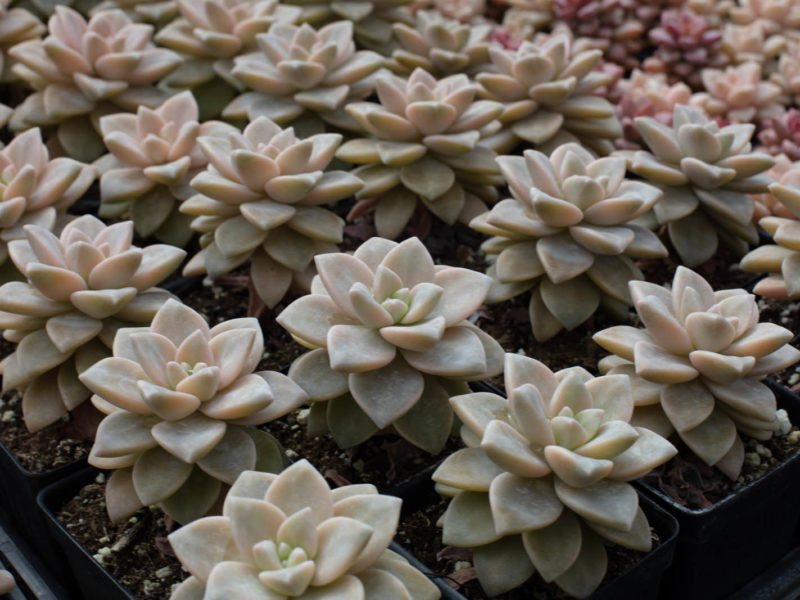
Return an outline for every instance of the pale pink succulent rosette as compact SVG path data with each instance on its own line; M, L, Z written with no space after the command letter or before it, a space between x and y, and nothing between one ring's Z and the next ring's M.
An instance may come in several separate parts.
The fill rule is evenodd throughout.
M776 401L773 393L761 380L768 375L791 365L800 360L800 351L788 344L794 336L789 330L773 323L759 323L759 310L754 296L741 289L714 290L702 276L682 266L676 271L671 290L648 282L634 281L629 284L635 307L644 325L643 329L622 325L603 330L592 336L596 343L614 354L601 360L600 372L628 375L633 385L635 409L631 423L649 428L666 437L676 432L691 450L709 465L716 466L732 480L738 477L744 461L744 446L737 430L759 440L771 439L776 429Z
M738 0L737 4L732 5L729 10L730 16L734 22L741 24L759 24L768 35L782 34L791 39L800 39L800 3L796 0Z
M652 547L650 526L630 483L677 454L675 447L653 431L628 424L635 408L630 382L625 374L595 377L579 366L553 372L539 360L511 353L505 354L504 381L508 399L493 393L477 392L453 397L450 402L462 422L461 435L466 447L447 457L432 475L439 493L453 498L440 521L443 545L473 548L472 561L482 588L492 598L521 585L535 573L575 597L586 598L604 579L608 559L604 547L608 542L647 553Z
M85 120L76 118L116 109L135 110L140 104L156 108L166 96L153 85L181 62L180 57L170 50L154 47L150 41L153 31L153 26L133 23L121 10L102 11L87 22L77 11L65 6L58 6L48 25L50 35L44 41L34 40L19 43L8 52L17 62L12 71L35 90L15 111L10 124L14 131L36 126L59 125L59 142L71 156L78 156L92 131Z
M448 438L454 417L447 401L451 395L465 391L465 382L489 377L502 371L502 350L495 340L466 320L481 305L491 284L490 278L478 272L456 267L436 266L424 245L415 237L398 244L382 238L370 238L351 255L343 253L324 254L315 259L319 275L312 285L312 293L293 301L276 319L299 343L314 349L294 361L289 375L307 391L313 403L310 420L329 430L343 448L359 444L388 426L410 442L434 454L440 451Z
M762 119L779 115L784 109L778 101L782 89L769 81L762 81L762 66L758 63L750 61L736 66L729 66L725 70L709 69L702 70L701 77L706 91L695 94L690 98L689 104L706 112L710 117L718 117L729 123L754 123Z
M30 39L39 39L46 31L44 24L34 15L24 8L9 8L10 0L0 0L0 80L5 81L14 80L10 69L13 61L8 60L7 53L10 48L17 44Z
M794 220L798 219L789 207L782 202L776 195L769 191L761 194L752 194L754 202L753 223L758 224L762 218L771 216ZM800 162L790 160L785 154L778 154L776 158L775 165L764 173L778 183L800 187Z
M144 22L156 24L164 24L176 16L178 9L178 3L174 0L103 0L98 2L89 10L89 14L93 16L99 12L117 9L124 11L134 22Z
M236 98L223 112L225 118L248 118L252 120L259 116L265 116L280 124L287 124L304 115L306 120L322 119L338 127L358 129L343 110L348 103L367 97L374 89L373 75L383 64L383 57L369 50L357 50L353 38L353 24L349 21L339 21L316 30L306 23L299 26L283 23L275 23L268 32L255 36L260 50L236 57L232 73L242 85L251 90Z
M119 329L113 343L113 356L102 359L80 374L80 381L93 392L92 403L107 415L99 425L89 461L94 466L114 470L106 485L106 506L113 522L131 516L139 508L156 504L179 523L186 523L205 515L244 470L281 470L285 461L279 443L268 433L246 426L259 425L275 419L300 406L308 398L301 388L286 376L273 371L254 372L265 350L260 326L255 318L231 319L211 328L197 312L175 300L168 300L155 315L150 326Z
M800 40L796 40L789 43L786 49L780 56L776 71L770 74L770 81L780 87L781 93L779 100L783 105L797 104L797 100L800 99Z
M0 242L0 281L7 281L17 274L12 262L8 261L8 242L25 239L24 226L35 225L53 231L68 208L89 188L96 176L95 168L68 158L57 158L50 160L49 151L42 141L39 129L35 128L19 134L0 152Z
M429 579L388 547L394 537L400 517L401 499L382 495L370 484L348 485L331 490L322 475L306 460L300 460L279 474L244 472L232 486L224 502L222 516L200 519L170 534L170 544L190 576L170 595L170 600L207 600L214 598L233 600L436 600L441 597L438 589Z
M118 113L100 118L100 128L105 146L111 152L94 163L102 170L100 181L101 205L98 213L101 218L129 218L133 220L137 234L143 237L154 235L159 240L181 247L187 243L193 234L190 225L191 218L179 212L179 204L195 193L188 182L206 167L208 160L197 143L199 136L225 136L230 133L239 133L235 127L219 121L198 122L199 110L192 92L186 91L169 98L155 110L140 105L136 114Z
M250 278L255 291L268 307L274 307L293 284L305 292L314 274L313 257L317 254L336 251L343 238L344 220L322 206L349 197L364 186L360 179L344 171L326 170L343 137L339 134L320 134L299 140L291 127L283 129L265 117L259 117L247 126L242 133L229 133L227 137L201 137L198 143L209 161L207 169L192 179L191 185L198 193L182 203L181 212L194 216L191 227L200 233L201 250L185 266L184 275L206 274L213 280L250 259Z
M731 23L726 23L724 28L721 49L730 56L732 64L740 64L750 61L762 64L766 73L772 73L775 69L777 60L787 47L788 40L781 34L767 35L763 23L756 22L745 25L738 25Z
M36 431L54 422L88 398L91 393L78 381L78 375L109 353L117 329L148 323L161 305L172 296L167 291L154 287L174 270L186 255L184 251L168 245L152 245L141 249L132 245L133 224L129 221L107 226L91 215L84 215L66 225L59 237L37 225L25 225L26 239L9 242L9 256L28 282L10 282L0 287L0 324L4 338L17 344L15 351L2 362L2 391L17 389L23 392L22 405L23 417L29 430Z

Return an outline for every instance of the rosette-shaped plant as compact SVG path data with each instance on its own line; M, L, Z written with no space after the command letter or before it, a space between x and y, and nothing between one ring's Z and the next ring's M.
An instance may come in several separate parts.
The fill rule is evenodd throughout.
M651 42L656 45L655 53L643 61L643 67L647 72L666 73L670 82L683 81L696 90L702 89L701 72L703 68L720 68L727 65L729 58L721 49L722 32L714 27L707 16L696 14L691 10L665 10L661 15L660 25L650 30L649 35Z
M772 323L759 323L759 312L754 296L741 289L715 291L701 276L684 267L678 267L670 290L651 283L636 281L630 283L631 295L638 314L645 327L615 326L594 334L594 341L615 355L602 359L600 371L631 376L636 410L632 420L668 437L674 430L691 450L706 463L717 467L731 479L738 478L744 459L744 447L737 430L759 440L770 439L776 426L776 402L772 391L760 380L770 373L785 368L800 359L800 351L787 344L793 337L792 332Z
M202 249L184 268L184 275L206 274L212 279L229 272L249 259L252 286L264 303L271 308L281 300L293 281L305 291L314 272L312 261L315 254L338 251L336 244L342 241L344 221L335 214L321 206L350 196L364 185L357 177L342 171L323 171L327 167L342 139L341 134L319 134L303 140L297 139L292 128L282 129L267 118L259 117L245 128L243 133L229 133L227 137L200 137L199 144L209 161L208 167L191 181L191 185L198 193L182 203L180 211L193 216L192 228L201 233L200 242Z
M58 132L59 142L72 157L87 156L88 139L94 132L86 119L75 119L90 114L104 114L119 109L134 110L141 104L155 108L164 100L164 94L154 87L155 82L180 64L180 57L172 51L154 47L150 41L153 31L153 26L133 23L121 10L102 11L87 22L73 9L59 5L48 23L49 35L44 41L32 40L21 43L9 50L9 55L18 62L11 70L36 90L16 109L11 121L12 130L20 130L35 126L60 125Z
M469 225L476 230L494 236L481 247L488 254L497 256L487 273L495 280L488 301L500 302L532 289L529 312L533 333L538 341L545 341L564 328L573 329L590 317L601 304L623 318L630 304L628 280L644 278L632 259L664 257L668 252L651 230L629 222L648 211L662 194L659 189L644 182L625 180L625 160L621 157L595 158L579 144L564 144L549 157L537 151L526 150L524 156L504 156L497 159L514 197L498 203L491 211L477 217Z
M567 34L561 33L533 42L523 42L515 52L494 47L489 50L495 72L480 73L475 77L482 87L482 96L504 103L504 110L500 119L507 128L495 138L498 151L509 151L520 138L537 145L563 138L563 131L573 135L565 141L576 141L576 136L590 145L597 145L598 141L614 139L621 136L621 128L611 105L606 99L591 94L609 81L608 75L594 70L602 55L601 50L578 50Z
M691 266L700 264L711 258L717 250L720 239L740 255L746 253L749 244L757 244L758 234L752 222L753 200L748 194L765 192L771 179L761 174L775 163L769 155L751 152L750 140L754 129L752 124L735 124L721 128L697 109L677 104L674 110L672 127L667 127L651 117L636 118L636 126L651 152L639 151L634 154L628 165L631 170L663 190L664 195L654 207L655 216L660 224L668 223L669 238L684 264Z
M390 54L392 47L392 24L402 22L410 25L414 25L414 18L408 6L413 0L354 0L350 2L330 2L326 0L287 0L287 4L300 6L303 10L300 21L319 24L342 20L352 21L354 38L360 47L369 48L383 54Z
M190 218L177 211L180 203L194 193L187 183L207 165L208 160L197 144L197 136L222 136L239 131L230 125L217 121L198 122L198 106L191 92L187 91L170 98L155 110L140 105L136 114L122 113L104 116L99 120L104 142L110 153L100 160L103 170L100 180L101 204L98 215L104 218L129 218L133 220L137 234L143 237L153 235L160 240L182 248L191 237Z
M168 85L177 88L191 88L195 94L202 97L203 114L214 114L230 102L240 85L232 74L233 60L236 56L257 50L256 35L267 32L272 25L277 22L292 24L296 22L301 12L299 7L289 6L274 0L203 0L199 2L188 0L178 0L180 16L159 31L154 38L158 43L182 54L186 59L183 64L166 78Z
M8 81L13 79L10 69L11 64L6 55L11 47L26 40L39 39L46 31L44 24L34 15L23 8L9 8L10 0L0 0L0 81Z
M336 153L337 158L361 165L351 172L365 182L364 187L356 196L361 202L357 209L366 204L375 207L375 227L380 236L393 240L402 232L420 202L435 215L450 225L459 219L465 222L487 209L482 199L493 201L496 193L491 186L501 183L493 151L481 144L481 138L496 131L500 124L495 119L503 110L499 103L491 101L474 101L477 89L465 74L453 75L438 81L422 68L417 68L407 80L396 76L380 74L376 79L379 104L369 102L351 103L345 109L371 137L347 141Z
M774 216L789 219L797 219L791 210L779 200L777 196L768 191L762 194L752 194L755 204L753 218L753 222L757 224L763 217ZM776 164L765 173L777 182L782 184L800 186L800 162L791 162L786 155L781 154L776 157Z
M172 533L169 540L178 558L191 575L174 592L169 600L201 600L215 598L234 600L385 600L391 598L414 600L437 600L441 593L428 578L388 548L399 522L401 502L399 498L379 494L373 485L348 485L331 490L323 477L304 459L279 474L244 472L234 484L225 499L222 516L200 519Z
M455 397L450 402L462 422L462 437L468 447L454 453L432 474L442 494L454 496L441 520L444 545L473 548L473 562L481 585L490 597L519 586L537 571L545 581L553 581L570 595L581 598L588 596L600 583L605 574L607 561L604 542L608 541L646 553L651 547L650 524L638 504L638 495L627 482L640 477L676 454L676 449L658 434L629 424L634 404L628 377L617 375L595 377L578 366L553 373L541 362L520 355L506 354L504 375L508 399L484 391Z
M733 63L738 64L750 61L766 65L765 72L770 73L775 69L775 59L781 55L787 45L787 39L780 35L767 36L761 23L754 23L747 25L736 25L728 22L723 31L723 37L721 43L721 48L730 58Z
M254 119L259 116L265 116L280 124L288 123L308 111L338 126L345 125L352 128L343 111L344 105L368 96L374 90L374 82L370 76L383 65L384 58L372 51L356 49L352 38L353 24L347 20L325 25L318 32L307 24L296 26L285 23L275 23L268 32L256 36L259 51L236 57L232 73L244 86L255 91L245 93L234 100L223 112L225 117Z
M473 73L485 66L489 61L488 51L491 26L487 24L462 24L457 21L446 18L436 11L421 10L416 13L416 27L411 27L403 23L395 23L393 27L395 40L399 43L392 55L392 59L387 61L387 66L394 72L401 75L408 75L416 68L422 68L435 77L443 77L457 73Z
M727 67L725 70L711 69L702 70L702 80L706 91L693 95L690 101L691 106L704 110L710 117L719 117L727 122L738 123L756 122L762 119L780 114L784 110L777 100L782 89L773 83L762 81L762 66L755 62L747 62L740 65Z
M264 345L260 326L256 318L231 319L210 328L200 314L176 300L169 300L157 311L149 327L121 328L114 339L112 356L101 360L80 374L80 381L94 393L92 401L106 415L99 425L89 461L93 466L114 470L106 485L106 506L112 522L126 518L144 506L157 505L180 524L205 516L223 493L244 470L279 471L285 464L278 442L268 433L246 426L267 423L300 406L308 396L286 376L273 371L253 372L263 355Z
M35 225L51 231L55 228L58 215L63 214L88 188L96 177L95 170L89 166L68 158L56 158L50 161L47 147L43 144L39 129L35 128L17 135L0 153L0 283L17 277L13 264L8 261L8 242L25 238L24 226Z
M466 320L481 305L492 281L485 275L463 268L435 266L429 253L416 237L398 244L382 238L370 238L351 255L342 253L320 255L315 259L319 275L309 295L296 299L276 319L302 344L314 349L295 360L288 374L304 388L313 402L308 424L328 429L343 448L359 444L380 430L390 427L407 440L433 454L440 452L449 435L454 418L447 400L454 390L465 391L465 381L483 379L502 370L502 350L496 341Z
M743 257L740 266L744 271L771 274L757 283L753 291L757 294L779 299L795 298L800 297L800 222L800 169L790 167L780 182L769 185L769 194L777 201L776 216L766 216L759 220L759 226L769 234L775 243L760 246Z
M109 353L115 333L119 328L149 323L156 311L171 295L165 291L154 287L174 270L185 256L184 251L169 245L152 245L142 249L132 245L133 223L128 221L106 226L92 215L84 215L66 225L58 237L38 225L25 225L26 239L8 243L9 256L28 282L9 282L0 287L0 325L5 339L18 344L15 351L2 362L2 391L17 389L23 391L22 410L26 426L32 433L54 422L88 398L91 393L78 381L78 375Z
M781 33L796 39L800 36L797 31L800 26L800 3L796 0L738 0L738 4L731 7L729 12L732 19L736 22L742 24L758 23L762 26L767 34L771 35Z
M800 110L792 108L777 116L766 119L760 124L760 129L758 133L758 139L761 144L758 149L777 157L783 154L792 161L800 160Z

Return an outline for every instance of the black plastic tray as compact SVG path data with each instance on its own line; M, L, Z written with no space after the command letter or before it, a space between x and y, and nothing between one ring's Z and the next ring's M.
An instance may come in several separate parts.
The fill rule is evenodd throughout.
M5 600L66 600L71 597L70 592L63 588L59 580L55 579L47 566L42 563L9 524L2 524L0 528L0 568L5 568L13 574L17 584L14 590L2 597Z

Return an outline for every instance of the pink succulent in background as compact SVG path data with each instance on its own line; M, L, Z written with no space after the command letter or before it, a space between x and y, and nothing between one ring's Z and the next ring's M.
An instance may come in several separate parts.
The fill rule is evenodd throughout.
M15 45L24 41L34 39L40 39L47 30L43 23L34 15L23 8L9 8L10 0L0 0L0 81L8 81L13 79L11 71L12 61L6 56L9 49Z
M78 381L78 375L108 354L116 333L120 328L148 323L162 304L172 296L166 291L154 287L172 272L185 257L185 251L168 245L153 245L142 248L132 245L133 222L127 221L108 226L92 215L85 215L66 224L59 237L37 225L25 225L26 238L9 243L9 255L28 282L8 282L0 288L0 324L5 339L17 344L15 351L1 363L3 391L17 389L23 391L22 406L24 422L30 431L37 431L56 421L85 401L92 394Z
M766 73L771 73L774 69L776 60L788 45L785 37L781 35L767 36L761 23L755 22L747 25L737 25L727 22L724 28L721 48L730 58L732 63L738 64L750 61L761 63Z
M123 11L133 20L138 22L142 21L155 24L162 25L175 17L178 11L178 2L174 0L102 0L98 2L94 0L81 0L95 3L89 12L91 16L103 11L118 9Z
M508 0L508 6L503 15L502 26L495 35L507 39L503 46L508 49L516 50L523 41L531 40L536 32L548 27L555 19L552 8L552 0Z
M711 69L703 69L701 76L706 91L692 95L689 104L706 112L710 117L721 117L727 123L737 123L756 122L762 119L780 114L783 109L777 99L782 91L777 85L762 80L762 66L755 62L747 62L736 66L729 66L725 70Z
M783 90L779 100L783 105L797 104L800 99L800 42L795 41L788 44L785 51L780 56L776 71L770 74L770 81L779 86Z
M687 10L670 9L661 14L660 25L650 30L649 35L650 41L657 46L654 54L643 62L643 69L648 72L665 73L671 83L683 81L695 89L703 89L700 73L705 68L720 68L726 66L729 59L720 49L722 33L719 29L714 28L706 17Z
M236 98L222 113L227 118L248 118L252 120L259 116L264 116L280 124L287 124L305 113L309 113L339 126L358 129L343 110L346 105L369 95L375 89L371 75L383 65L383 57L372 51L357 50L353 38L353 24L348 21L339 21L316 30L307 24L296 26L284 23L275 23L267 33L256 35L259 51L236 57L232 73L249 91Z
M480 20L486 12L486 0L433 0L432 5L440 14L447 18L463 23L473 23L477 20Z
M770 190L764 193L751 195L755 202L753 217L753 222L758 223L763 217L774 216L789 219L797 219L793 212L776 197ZM800 162L792 162L785 154L778 154L776 158L776 164L764 173L780 184L800 187Z
M792 161L800 160L800 110L791 108L782 114L763 120L759 126L758 139L761 145L757 148L774 156L784 154Z
M16 131L35 126L59 125L58 140L69 155L90 160L95 149L92 143L93 128L87 119L78 117L95 116L120 109L134 110L141 105L156 107L164 100L165 94L154 87L155 82L180 64L180 56L169 50L157 48L150 43L153 26L133 23L121 10L104 11L87 21L73 9L59 5L48 23L50 34L44 41L32 40L15 45L8 53L19 63L13 66L13 72L36 90L15 110L10 126ZM100 142L97 155L102 153Z
M239 130L230 125L217 121L198 122L198 106L191 92L186 91L168 99L155 110L140 105L136 114L122 113L103 116L99 121L104 143L110 152L95 163L102 171L100 181L101 205L98 213L101 218L128 218L133 220L137 234L143 237L154 235L157 239L181 247L187 244L193 233L190 227L191 219L178 211L179 204L195 193L189 185L189 181L207 166L208 160L197 144L198 136L226 136Z
M796 0L738 0L738 3L730 7L730 16L736 23L743 24L757 23L761 25L767 35L782 34L795 39L800 38L800 2Z
M35 225L51 232L56 228L58 219L64 215L67 209L89 188L96 176L95 168L68 158L50 158L48 150L42 141L39 129L35 128L17 135L0 153L0 282L6 282L19 276L12 262L8 260L8 244L13 241L26 239L25 226Z
M255 371L264 351L261 328L256 318L230 319L210 328L200 314L176 300L169 300L158 309L149 327L120 328L113 341L113 356L100 360L80 374L80 381L95 394L91 401L106 415L99 425L89 461L95 467L114 470L106 485L106 507L113 522L126 518L142 507L156 504L178 523L188 523L207 514L242 472L255 469L275 472L286 464L280 444L268 433L247 426L265 424L306 403L307 395L286 376L274 371Z

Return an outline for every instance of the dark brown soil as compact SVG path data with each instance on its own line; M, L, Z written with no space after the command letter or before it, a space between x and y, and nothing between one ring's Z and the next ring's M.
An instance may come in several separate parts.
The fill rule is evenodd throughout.
M0 406L0 442L10 449L24 468L35 473L45 472L87 456L91 448L92 442L86 435L91 433L86 431L69 414L59 421L33 434L29 433L22 420L21 393L12 390L3 394ZM87 412L91 406L87 406L81 413Z
M485 600L489 598L481 588L471 564L471 550L442 547L440 530L436 526L437 521L446 509L449 499L440 497L429 488L426 494L427 503L423 508L402 517L395 540L408 549L437 575L441 576L469 600ZM534 575L523 585L505 594L493 597L497 600L565 600L570 597L561 590L553 583L545 583L539 575ZM610 544L607 548L609 561L607 574L604 579L604 583L614 579L642 559L646 554ZM657 534L651 532L654 546L659 543Z
M86 486L57 513L57 518L77 541L93 555L138 600L168 600L173 586L178 584L189 576L172 552L166 537L173 527L172 521L157 509L143 508L130 518L118 524L112 523L107 516L105 504L105 479L101 474L97 481Z

